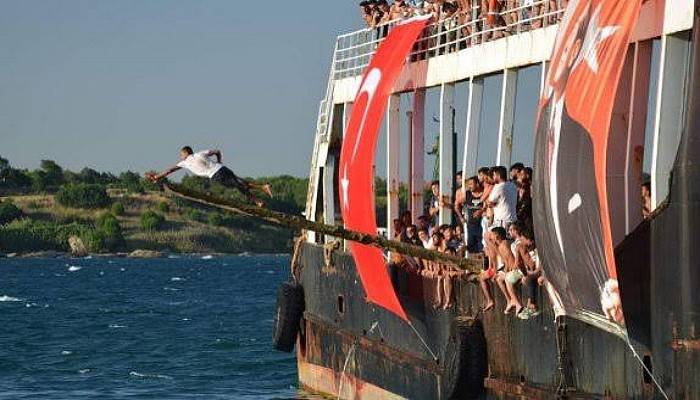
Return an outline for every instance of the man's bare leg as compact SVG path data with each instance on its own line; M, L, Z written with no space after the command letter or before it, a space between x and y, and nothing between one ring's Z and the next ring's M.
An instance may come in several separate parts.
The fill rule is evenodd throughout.
M443 279L441 275L437 275L435 279L436 279L436 299L434 303L435 308L441 308L443 303L442 292L443 289L441 280Z
M489 278L486 272L483 272L479 278L481 288L484 296L485 304L483 308L484 312L488 311L493 308L495 304L493 298L490 293L488 282Z
M445 300L443 308L446 309L452 307L452 279L449 273L444 275L443 287Z
M510 297L510 305L511 305L516 308L515 309L515 315L519 314L523 307L515 291L514 285L511 284L507 282L505 282L506 288L508 293Z
M498 273L494 278L506 301L507 306L503 313L507 313L515 306L512 301L506 287L504 276L502 273Z

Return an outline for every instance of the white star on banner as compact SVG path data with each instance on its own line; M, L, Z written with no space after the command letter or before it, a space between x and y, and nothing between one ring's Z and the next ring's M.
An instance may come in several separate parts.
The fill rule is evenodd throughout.
M343 208L348 210L349 206L349 199L348 194L349 184L349 180L347 176L347 165L346 165L343 172L343 176L341 179L341 187L343 199Z
M616 33L621 28L618 26L599 26L600 13L602 5L599 5L596 9L591 17L581 50L577 59L572 67L572 71L580 64L585 61L588 66L593 72L597 74L599 68L598 55L598 46L602 42Z

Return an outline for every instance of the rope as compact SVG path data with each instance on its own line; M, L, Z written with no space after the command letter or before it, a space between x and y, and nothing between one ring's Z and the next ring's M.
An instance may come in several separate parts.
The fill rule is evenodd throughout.
M292 258L290 267L292 276L295 282L298 283L300 279L301 265L300 261L301 255L301 248L303 244L307 237L306 233L302 233L299 237L295 239Z
M664 390L653 373L647 367L630 341L628 336L625 334L625 340L627 344L632 352L634 356L639 362L644 370L651 378L657 388L660 392L664 399L669 400L669 397Z
M430 354L433 358L434 362L438 360L438 358L428 345L424 339L421 335L417 330L411 321L410 320L406 322L408 323L408 324L419 339L425 348Z

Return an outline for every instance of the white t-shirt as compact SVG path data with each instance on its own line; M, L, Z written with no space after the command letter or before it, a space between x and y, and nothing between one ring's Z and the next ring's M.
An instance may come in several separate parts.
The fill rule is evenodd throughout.
M517 256L517 247L520 243L521 239L517 239L513 241L510 246L511 247L511 251L515 257L516 254Z
M489 196L489 202L497 204L493 207L494 217L494 221L512 222L517 220L517 202L518 196L517 187L511 181L495 184Z
M177 166L188 170L198 176L211 178L224 166L220 163L219 163L207 156L208 151L204 151L196 153L190 155L185 159L179 162Z

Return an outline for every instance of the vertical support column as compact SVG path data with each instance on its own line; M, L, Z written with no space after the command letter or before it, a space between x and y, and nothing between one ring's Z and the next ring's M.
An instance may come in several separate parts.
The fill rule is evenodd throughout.
M466 177L476 174L478 166L476 165L477 161L479 142L479 135L484 82L482 78L476 78L472 77L469 83L468 106L466 128L466 135L464 144L463 161L463 170Z
M634 66L634 45L628 46L621 76L618 84L616 96L614 100L609 131L606 178L607 186L607 202L610 208L611 229L613 245L620 243L625 236L625 230L627 207L625 199L626 191L626 163L622 155L627 153L630 115L630 99L632 98Z
M324 223L330 225L335 225L335 209L334 186L336 181L335 172L335 166L338 161L335 156L329 156L324 169L324 177L323 175L324 182L323 186L324 194L323 215ZM336 238L326 235L325 240L326 243L332 242Z
M348 102L344 104L343 113L342 137L344 138L346 133L348 122L350 118L352 111L353 106L354 102ZM349 242L343 239L343 250L348 251L349 249ZM341 152L342 154L342 147Z
M425 89L417 89L414 93L411 132L411 163L410 178L411 182L410 205L411 213L415 223L418 216L423 215L424 162L425 154L424 134L425 124L425 98L426 94Z
M447 83L441 85L440 106L439 152L439 170L440 196L446 206L440 209L438 220L440 225L452 223L452 207L451 207L454 182L453 169L453 158L454 154L453 147L456 145L453 140L454 124L453 116L454 104L454 83Z
M515 98L517 83L517 70L513 69L506 69L503 73L503 79L499 127L497 158L497 165L510 166L511 160L513 137L513 126L515 107Z
M685 116L686 83L689 66L690 41L688 32L661 36L660 66L653 139L653 149L651 173L652 177L652 207L656 208L664 201L669 192L669 184L670 174L679 144Z
M541 70L541 76L540 74L541 79L540 86L540 97L543 97L545 89L546 82L549 64L549 62L547 61L543 61L540 66Z
M652 40L635 43L634 51L634 65L632 79L632 93L630 97L630 112L628 128L625 173L625 202L626 207L625 234L629 234L642 220L642 205L639 200L639 196L642 180L644 152L652 149L644 149L649 90L649 79L651 70L652 52Z
M388 98L387 119L387 211L387 234L390 239L394 237L393 226L392 220L399 217L399 197L400 175L400 94L393 94Z

